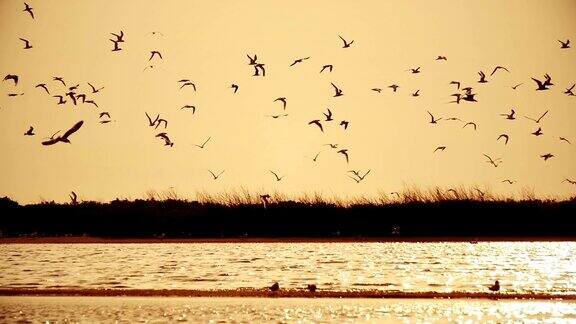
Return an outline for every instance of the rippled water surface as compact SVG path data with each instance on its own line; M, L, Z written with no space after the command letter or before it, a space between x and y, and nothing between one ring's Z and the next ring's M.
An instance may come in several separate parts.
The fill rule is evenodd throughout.
M258 288L267 286L277 280L283 288L300 288L309 283L316 283L320 289L338 290L365 289L448 292L453 291L485 292L487 285L499 278L503 292L571 294L576 293L576 242L481 242L477 244L463 243L196 243L170 244L12 244L0 245L0 288L127 288L150 289L230 289L246 287Z

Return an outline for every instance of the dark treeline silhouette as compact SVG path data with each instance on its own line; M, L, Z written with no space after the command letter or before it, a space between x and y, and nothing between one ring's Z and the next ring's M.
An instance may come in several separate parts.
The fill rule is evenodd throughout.
M361 204L344 207L328 203L308 203L289 201L268 204L265 209L262 204L250 204L230 205L180 200L115 200L109 203L85 202L74 204L43 203L23 206L7 198L0 198L0 230L3 237L30 236L85 236L119 238L149 238L161 236L172 238L302 237L319 238L342 237L384 237L388 236L417 237L576 237L576 229L571 218L576 214L576 198L560 202L535 200L519 201L495 201L453 200L430 202L389 203L381 205Z

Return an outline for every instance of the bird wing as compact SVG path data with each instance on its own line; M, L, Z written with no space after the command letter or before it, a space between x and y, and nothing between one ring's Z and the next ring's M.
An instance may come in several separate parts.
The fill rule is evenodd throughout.
M58 137L56 138L50 139L42 142L42 145L48 146L51 145L58 143L61 139L62 138Z
M537 122L538 122L548 113L548 109L544 114L539 117L541 118L538 118Z
M211 170L207 170L210 172L214 179L218 178L217 177Z
M434 121L434 117L431 113L427 111L431 118L431 121Z
M537 83L538 87L542 87L543 85L543 83L541 81L534 78L530 78Z
M269 171L277 178L275 179L279 180L279 177L278 176L274 171L270 170Z
M82 119L81 121L77 122L74 126L67 131L66 131L62 137L63 138L67 138L74 133L80 129L83 124L83 123Z
M344 45L347 45L347 43L345 39L339 35L338 36L344 43Z

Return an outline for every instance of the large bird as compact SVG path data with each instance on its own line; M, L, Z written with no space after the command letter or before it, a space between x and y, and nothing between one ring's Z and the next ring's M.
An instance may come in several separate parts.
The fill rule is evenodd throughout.
M48 140L42 142L42 145L48 146L51 145L58 143L58 142L71 143L69 139L70 136L80 129L83 124L83 123L82 119L81 121L77 122L73 127L68 130L61 136L55 137Z

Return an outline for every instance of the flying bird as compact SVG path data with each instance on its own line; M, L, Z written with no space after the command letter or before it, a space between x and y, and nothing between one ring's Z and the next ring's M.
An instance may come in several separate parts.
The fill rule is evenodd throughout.
M65 95L71 98L72 101L74 105L77 105L77 101L75 95L75 93L71 91L72 92L67 92Z
M519 86L523 84L524 83L521 83L517 84L511 87L513 90L516 90Z
M29 41L28 40L23 38L18 38L25 43L25 47L22 49L30 49L34 47L32 46L31 46Z
M554 155L550 153L546 153L548 154L541 155L539 156L545 160L543 161L547 161L550 158L554 157Z
M566 49L570 48L570 40L568 39L564 42L560 40L558 40L561 44L561 49Z
M515 119L514 114L515 116L515 110L513 109L511 109L511 113L509 114L499 114L502 116L506 116L506 119L509 120L513 120Z
M290 114L279 114L275 115L265 115L268 117L272 117L270 118L276 119L281 117L285 117L289 115Z
M393 90L393 92L396 92L399 87L398 85L394 84L391 85L387 87L394 89Z
M567 138L563 137L559 137L559 138L560 141L564 141L568 143L568 144L572 144L571 143Z
M506 67L500 66L496 66L490 75L491 76L499 70L501 69L507 71L509 74L510 72Z
M329 65L331 64L327 65L324 65L320 71L319 73L321 73L326 69L328 68L330 73L331 71L332 73L333 67L333 65Z
M335 93L334 97L344 96L343 95L343 93L341 89L337 87L334 83L331 83L331 84L333 87L335 91Z
M321 122L320 124L320 120L313 120L309 122L308 125L314 124L318 126L323 133L323 128Z
M167 120L160 118L158 118L156 122L155 130L156 129L163 123L164 125L164 129L168 128L167 127L167 123L168 124Z
M505 179L501 181L502 183L506 182L510 184L514 184L516 182L515 180Z
M349 121L342 120L339 125L344 127L345 131L346 130L349 124Z
M433 124L438 124L436 123L442 119L443 118L435 119L435 117L428 111L427 111L431 118L431 119L430 123Z
M485 79L486 77L483 71L481 71L477 73L480 75L480 81L479 79L478 83L485 83L489 82Z
M349 161L348 149L342 149L336 152L342 154L346 159L347 164Z
M195 114L196 107L192 105L185 105L179 109L182 109L180 110L185 109L192 109L192 111L193 113L191 114Z
M285 110L286 109L287 101L285 97L278 97L280 98L276 98L273 102L279 101L282 102L283 106L283 110Z
M114 48L110 51L118 51L122 50L119 46L119 41L118 41L111 39L109 40L112 41L114 44Z
M469 122L467 123L462 127L464 128L469 125L472 125L473 126L475 131L477 130L477 125L473 122Z
M208 137L201 145L193 144L196 146L200 148L201 149L203 149L206 144L210 141L211 137Z
M264 77L266 72L264 66L266 64L259 63L254 65L255 72L253 76L260 76L259 71L263 72L262 73L263 78Z
M153 122L151 118L147 113L146 111L145 113L149 123L149 126L154 127L157 122L159 118L159 113L154 120Z
M533 81L537 83L538 88L536 89L537 91L544 90L549 90L549 88L547 88L547 85L541 81L537 79L533 78L531 78Z
M18 84L19 79L20 78L16 75L9 74L4 77L3 81L11 80L13 81L15 86Z
M482 154L488 159L487 163L491 164L495 167L498 167L499 164L502 163L502 159L500 158L492 159L489 155L485 154Z
M332 115L333 115L330 109L328 107L327 112L328 113L323 113L326 118L325 122L326 121L331 121L333 120Z
M247 54L248 59L249 57L250 63L249 61L248 65L256 65L257 63L257 56L255 53L254 57L251 57L251 56Z
M80 94L76 95L76 97L77 101L78 99L82 99L82 103L85 103L86 101L86 95L84 94Z
M271 170L269 170L275 177L277 182L281 181L285 176L284 175L280 177L279 178L278 174Z
M158 134L154 137L157 137L163 139L165 142L164 146L170 146L171 148L174 144L170 139L167 134L168 133L163 132Z
M541 127L539 127L538 130L534 131L536 132L531 133L532 135L539 136L543 134L542 130L541 132Z
M154 51L150 51L151 55L149 59L149 61L153 59L152 58L156 55L161 59L163 59L163 58L160 52L155 50Z
M213 179L213 180L217 180L225 171L226 170L223 170L219 173L216 175L213 171L209 170L207 171L212 175Z
M306 60L310 59L310 57L304 57L306 58L301 58L294 60L294 62L289 66L293 66L298 63L302 63L305 59Z
M411 68L405 71L411 71L411 73L416 74L416 73L420 73L420 67L416 67L418 68Z
M43 88L49 95L50 93L46 85L47 84L42 83L40 84L38 84L34 87L37 88Z
M497 139L497 141L501 139L499 138L504 138L505 140L505 145L507 145L509 139L509 135L505 134L500 134Z
M447 57L445 56L437 56L436 60L443 60L447 61Z
M451 103L455 103L459 104L462 97L463 96L459 93L454 93L456 94L452 94L450 95L456 97L456 100L452 101L449 102Z
M78 121L73 127L66 131L63 135L56 137L50 139L42 142L42 145L48 146L51 145L58 143L58 142L71 143L69 139L68 138L73 134L80 129L83 124L83 121Z
M194 91L196 91L197 88L196 87L194 83L190 81L187 81L183 83L182 84L180 88L181 89L186 86L192 86Z
M117 42L124 42L124 34L122 30L121 29L120 34L110 33L112 35L116 37L117 39L112 41Z
M534 119L530 117L526 116L524 116L524 117L533 121L537 123L537 124L541 122L539 121L548 113L548 109L546 112L541 115L538 119Z
M570 96L574 96L575 95L572 91L576 85L576 84L573 84L571 87L567 88L565 92L563 93L568 95Z
M234 93L236 93L238 91L239 87L239 86L235 84L231 84L231 88L234 89Z
M150 35L154 36L158 35L160 36L164 36L164 34L159 31L154 31L147 33L146 36Z
M570 184L575 185L576 185L576 181L568 179L567 177L566 179L562 181L562 183L567 182Z
M446 148L446 146L440 146L436 148L433 152L434 153L439 150L444 151Z
M34 131L34 127L32 126L30 126L28 130L23 134L26 136L33 136L36 134L32 131Z
M34 18L33 8L31 7L26 3L24 3L25 5L25 9L22 11L25 11L29 13L33 20Z
M334 144L329 143L325 144L324 145L324 146L328 145L329 146L333 149L336 149L338 146L338 144Z
M419 95L419 91L421 90L418 90L410 95L414 96L412 97L418 97Z
M452 81L448 84L450 85L454 85L453 84L457 86L457 89L461 89L460 88L461 83L458 81Z
M349 42L347 42L344 38L339 35L339 37L343 42L344 44L342 48L349 48L350 46L354 41L355 40L353 40Z
M52 81L53 79L53 81L57 81L61 82L65 87L66 85L62 77L53 77Z
M92 89L92 93L97 93L101 90L105 88L104 87L98 88L98 89L90 83L89 82L87 83Z
M105 115L107 118L111 118L109 112L102 112L99 114L99 118L103 118Z
M376 92L381 93L382 89L380 88L372 88L371 90Z

